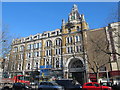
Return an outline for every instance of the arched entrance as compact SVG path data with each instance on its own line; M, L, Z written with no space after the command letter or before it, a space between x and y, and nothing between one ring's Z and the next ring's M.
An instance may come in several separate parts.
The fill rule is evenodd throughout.
M85 71L83 61L77 58L72 58L69 63L68 65L69 75L74 79L78 81L79 83L83 85L83 84L85 80L84 77L85 79L84 73Z

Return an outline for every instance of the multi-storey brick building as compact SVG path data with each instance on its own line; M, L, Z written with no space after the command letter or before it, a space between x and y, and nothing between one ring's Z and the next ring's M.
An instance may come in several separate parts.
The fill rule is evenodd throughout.
M99 63L100 65L104 64L102 68L107 68L108 72L111 70L110 67L111 64L107 63L110 59L109 60L110 56L103 53L102 52L98 53L99 49L96 54L95 44L89 41L104 41L102 42L101 42L103 49L105 49L107 42L106 44L107 38L106 29L104 28L99 29L89 30L88 24L86 22L83 14L79 14L78 9L76 5L73 5L73 7L71 13L69 14L68 21L62 20L62 24L61 29L57 29L53 31L49 31L41 33L42 34L39 33L35 35L31 35L27 37L13 40L12 45L12 47L8 60L9 63L5 66L7 71L7 68L10 75L17 74L29 74L35 70L39 70L42 76L52 76L77 79L81 84L87 81L88 78L92 79L93 78L89 77L89 73L94 73L91 69L91 65L92 65L96 64L92 61L98 61L95 63ZM92 62L91 64L88 62ZM101 39L97 38L100 37Z

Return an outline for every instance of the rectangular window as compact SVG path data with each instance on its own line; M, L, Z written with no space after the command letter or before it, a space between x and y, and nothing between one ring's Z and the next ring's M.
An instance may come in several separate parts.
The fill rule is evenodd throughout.
M23 54L20 54L20 59L23 60Z
M36 47L36 43L33 44L34 50Z
M72 37L70 37L70 43L72 43Z
M33 49L33 44L31 44L31 49Z
M70 53L73 53L73 48L71 47Z
M55 53L57 56L57 49L55 49Z
M76 52L79 52L79 48L80 47L76 46Z
M37 56L35 51L34 54L35 58Z
M28 53L28 58L31 58L32 57L31 53Z
M37 47L35 48L39 48L39 43L37 43Z
M39 49L41 47L41 43L39 43Z
M28 62L27 69L30 70L30 64Z
M69 46L67 49L68 51L66 52L70 53Z
M61 47L61 40L59 40L59 44Z
M57 31L57 36L59 33L59 31Z
M31 51L31 45L30 43L30 48L29 48Z
M61 49L59 49L59 54L61 54Z
M50 33L48 33L48 37L50 37Z
M82 43L82 37L80 35L79 38L80 43Z
M77 35L75 40L76 40L77 43L79 40L78 36Z
M49 50L49 55L51 55L51 50Z
M48 50L46 50L46 56L48 56Z
M83 49L82 44L80 47L80 50L82 53Z
M47 40L47 46L46 44L47 48L49 46L49 42Z
M37 57L39 57L39 52L37 52Z
M67 37L67 43L69 43L69 37Z

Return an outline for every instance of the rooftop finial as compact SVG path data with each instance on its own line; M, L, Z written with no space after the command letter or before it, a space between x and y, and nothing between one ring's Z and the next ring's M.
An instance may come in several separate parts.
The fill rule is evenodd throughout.
M74 4L72 10L78 10L77 6L78 5Z

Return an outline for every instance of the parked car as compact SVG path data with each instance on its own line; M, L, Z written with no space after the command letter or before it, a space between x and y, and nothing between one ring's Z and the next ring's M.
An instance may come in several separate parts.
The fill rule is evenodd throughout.
M38 90L64 90L64 88L56 83L55 82L51 82L45 81L44 82L40 82L40 84L38 86Z
M84 83L83 88L82 86L82 90L112 90L112 88L107 86L103 86L96 82L87 82L89 83Z
M30 85L35 86L33 85L38 85L38 82L30 82Z
M55 82L64 87L65 90L82 90L82 86L79 84L75 84L77 83L73 80L56 80Z
M14 83L13 86L12 90L31 90L32 89L28 84L22 83Z
M102 87L103 86L107 86L112 87L113 86L112 82L101 82Z
M12 89L8 87L10 86L4 86L6 87L2 87L1 90L12 90Z
M120 83L118 84L116 84L112 86L113 90L120 90Z

